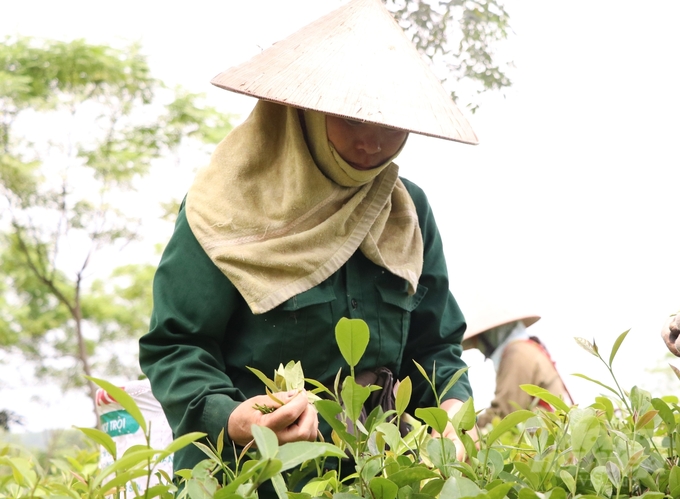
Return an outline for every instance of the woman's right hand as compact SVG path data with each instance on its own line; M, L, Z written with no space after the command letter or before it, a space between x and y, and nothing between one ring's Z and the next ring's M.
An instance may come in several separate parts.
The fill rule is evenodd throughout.
M253 438L251 427L254 424L267 427L274 431L280 444L297 441L313 441L317 438L318 422L317 411L313 405L309 403L305 391L294 391L282 392L272 394L284 404L279 404L267 395L255 396L241 403L232 413L227 424L229 438L236 444L240 446L246 446ZM264 415L256 406L267 406L275 410Z

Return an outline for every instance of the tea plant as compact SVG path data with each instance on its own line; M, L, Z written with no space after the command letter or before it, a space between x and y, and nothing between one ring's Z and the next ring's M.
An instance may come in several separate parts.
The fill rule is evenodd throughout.
M411 397L411 379L402 379L395 391L394 409L385 411L380 406L361 412L370 396L381 387L359 384L354 369L367 348L368 330L362 321L344 319L336 327L337 345L350 370L347 376L338 373L331 388L304 377L301 364L294 362L279 366L272 380L258 370L251 370L264 382L267 393L312 387L307 391L321 416L332 428L331 442L296 442L279 445L275 434L268 428L253 426L253 442L236 455L235 463L225 463L221 456L224 449L223 434L214 445L200 440L205 434L196 433L180 437L163 450L152 449L149 443L149 428L136 405L126 392L101 380L92 380L111 394L141 425L148 445L133 446L118 457L112 437L95 429L80 428L91 440L111 453L115 461L102 469L93 450L51 460L48 470L41 468L33 458L14 446L0 447L0 497L124 498L133 497L247 499L261 497L261 487L269 481L280 499L310 499L316 497L339 499L464 499L580 499L640 497L655 499L680 497L680 430L680 407L677 396L655 397L636 386L625 392L616 379L612 364L628 332L618 336L606 360L595 343L577 337L577 343L606 366L613 381L608 383L577 374L603 388L607 392L588 406L571 406L539 386L523 385L528 394L548 402L555 410L518 410L484 428L478 428L479 439L473 442L468 433L475 425L475 411L472 399L451 419L440 406L442 394L457 382L462 372L451 378L442 393L436 393L434 374L428 375L422 366L417 366L434 391L436 407L417 409L413 417L405 412ZM177 470L178 487L156 467L161 460L185 445L198 445L207 458L191 470ZM431 436L429 430L441 431L451 423L465 445L467 458L458 462L452 441ZM399 432L402 421L410 423L409 432ZM148 486L154 473L159 483ZM137 485L139 479L146 480L146 488Z

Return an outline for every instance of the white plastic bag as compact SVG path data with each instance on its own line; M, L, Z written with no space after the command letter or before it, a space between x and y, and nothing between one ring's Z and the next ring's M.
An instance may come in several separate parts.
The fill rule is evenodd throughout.
M134 445L146 445L146 439L142 429L132 416L115 401L107 392L100 388L97 392L97 412L102 430L112 438L116 445L117 454L119 459L127 449ZM150 447L158 450L166 448L173 440L172 432L169 426L160 404L151 393L149 380L139 380L130 382L120 387L133 398L142 413L150 430ZM171 478L173 473L173 456L169 455L153 470L164 470ZM102 448L99 465L101 469L113 463L113 457L109 452ZM147 477L134 480L140 491L144 491L147 485ZM158 478L153 474L148 486L153 486L159 482ZM128 492L133 492L131 483L128 483Z

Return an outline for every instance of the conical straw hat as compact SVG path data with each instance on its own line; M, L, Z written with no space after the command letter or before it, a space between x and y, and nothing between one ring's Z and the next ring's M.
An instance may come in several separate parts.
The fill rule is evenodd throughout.
M482 296L478 295L466 302L467 307L461 307L467 324L467 328L463 338L463 349L471 348L471 342L466 341L493 328L518 321L522 321L527 328L539 320L540 316L521 307L507 307L499 306L497 302L492 299L488 296Z
M315 21L283 40L276 43L248 61L218 74L211 82L217 86L232 91L283 104L460 142L477 144L478 140L468 121L456 106L447 92L380 0L352 0L338 9Z

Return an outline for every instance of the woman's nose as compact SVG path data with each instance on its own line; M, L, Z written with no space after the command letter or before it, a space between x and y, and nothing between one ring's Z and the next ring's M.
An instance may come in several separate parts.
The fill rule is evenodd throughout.
M357 143L357 148L363 151L368 154L375 154L381 152L382 149L381 144L380 133L367 133L360 138Z

